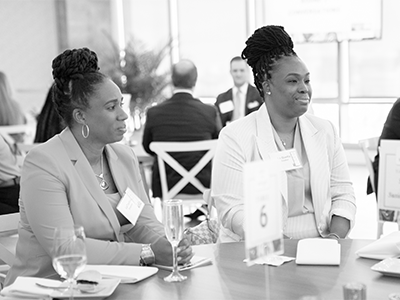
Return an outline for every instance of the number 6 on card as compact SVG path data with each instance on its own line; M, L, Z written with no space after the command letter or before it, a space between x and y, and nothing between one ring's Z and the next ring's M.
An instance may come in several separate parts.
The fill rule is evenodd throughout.
M282 197L280 191L281 176L283 172L278 160L273 159L268 161L260 161L248 163L244 167L244 201L245 223L244 221L245 236L246 256L248 265L252 265L257 259L270 255L283 253L282 226Z

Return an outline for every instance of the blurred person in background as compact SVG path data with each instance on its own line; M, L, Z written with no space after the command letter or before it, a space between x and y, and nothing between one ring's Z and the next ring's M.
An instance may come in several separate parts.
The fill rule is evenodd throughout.
M53 84L49 89L46 97L45 102L40 113L36 119L37 122L35 138L34 139L34 143L40 143L45 142L52 137L57 134L61 132L65 127L65 125L62 119L58 113L55 107L53 100Z
M247 41L242 56L252 68L257 89L264 100L264 104L255 112L225 127L221 131L213 163L212 182L212 196L216 206L221 224L220 237L221 242L238 241L245 239L244 221L243 169L246 163L261 160L269 160L277 156L286 157L296 155L295 161L301 162L299 168L289 167L282 173L283 183L278 187L282 198L276 200L282 204L282 215L283 233L286 237L298 239L316 237L322 237L339 239L347 237L350 230L354 225L356 209L355 197L344 150L339 137L331 122L306 113L312 96L309 71L304 63L295 53L292 40L283 27L270 25L258 28Z
M193 96L194 89L197 81L197 69L193 62L189 60L181 60L173 66L172 71L173 96L165 101L153 107L148 110L142 143L146 152L154 156L155 154L150 149L150 143L154 141L196 141L213 139L217 139L221 126L217 111L214 106L205 104ZM189 170L203 157L203 151L186 153L176 152L170 154L185 168ZM152 176L152 187L153 197L162 197L162 192L158 164L154 162ZM166 164L167 181L169 190L183 177ZM211 163L210 163L196 176L205 187L210 187L211 175ZM190 183L180 192L188 194L197 194L201 192ZM199 209L193 213L186 216L192 219L197 219L202 213Z
M0 126L19 125L25 124L27 120L18 102L13 99L11 86L7 77L5 73L0 71ZM12 137L18 142L22 142L24 135L22 134L13 134Z
M243 117L256 110L262 105L263 101L256 88L249 83L249 69L245 61L240 56L236 56L230 60L230 73L232 77L234 85L233 87L218 96L215 104L218 110L221 120L223 126L226 126L228 123Z
M21 160L18 155L14 144L9 144L4 137L0 134L0 215L5 214L14 213L19 211L19 204L18 204L20 188Z
M99 71L96 53L86 48L66 50L53 60L54 96L57 111L61 115L67 126L61 133L30 150L25 158L21 177L19 238L17 243L15 260L6 277L5 286L13 283L18 276L50 278L60 279L52 264L52 250L55 227L79 225L84 227L88 264L115 265L150 265L154 263L172 266L172 248L166 237L163 224L158 221L145 190L139 169L139 164L136 156L131 148L118 142L122 140L126 130L125 122L128 117L122 108L123 98L120 90L114 82ZM138 207L137 203L143 203L142 211L136 211L138 218L130 221L116 208L122 199ZM182 264L189 262L193 254L188 240L184 237L179 244L178 261Z

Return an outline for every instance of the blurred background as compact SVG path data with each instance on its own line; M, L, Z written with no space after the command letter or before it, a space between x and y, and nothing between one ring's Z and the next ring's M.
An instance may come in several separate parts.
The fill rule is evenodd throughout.
M0 0L0 70L6 73L14 92L13 96L20 103L30 122L34 123L36 114L40 112L52 81L51 61L65 49L87 47L98 54L101 70L113 78L123 91L131 96L130 107L135 129L139 131L145 121L146 108L170 96L169 75L171 65L182 58L191 59L197 66L199 75L195 95L208 104L214 103L216 96L233 86L229 72L230 58L241 54L247 39L255 29L268 24L283 25L295 41L295 50L310 69L313 89L312 107L314 114L332 121L337 128L346 149L359 205L358 224L353 232L353 237L375 238L375 224L376 204L375 198L365 198L367 172L364 159L357 145L358 140L380 135L386 117L395 99L400 96L400 38L398 34L400 1L396 0L45 0Z
M379 134L391 105L400 94L400 39L397 31L400 26L400 20L397 16L400 6L399 0L195 0L0 0L0 70L7 74L15 93L14 98L21 103L26 112L39 113L52 80L51 71L51 60L67 48L87 47L98 53L101 70L114 78L126 92L132 94L131 112L143 113L148 106L169 96L168 75L171 64L182 58L192 59L198 67L199 77L195 94L205 102L212 103L218 94L228 89L232 84L229 72L229 62L232 57L241 54L246 40L258 27L268 24L283 25L295 40L295 50L305 62L310 70L314 93L313 106L314 113L330 120L338 127L343 143L354 144L360 139Z

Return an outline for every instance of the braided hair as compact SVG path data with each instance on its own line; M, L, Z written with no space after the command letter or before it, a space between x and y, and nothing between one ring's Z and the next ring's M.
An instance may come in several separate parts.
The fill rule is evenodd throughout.
M89 98L95 91L97 85L105 80L108 77L99 72L98 61L96 53L86 48L79 48L81 49L66 50L55 58L52 63L52 72L54 80L53 95L53 101L58 112L68 126L72 126L73 120L72 112L76 108L86 109L90 107L89 102Z
M260 28L255 31L252 36L250 36L246 42L246 46L242 53L241 57L246 60L248 64L252 69L254 77L254 82L262 98L264 97L262 83L271 78L271 74L270 73L274 64L279 59L283 56L297 56L293 49L294 46L291 38L282 26L268 25Z

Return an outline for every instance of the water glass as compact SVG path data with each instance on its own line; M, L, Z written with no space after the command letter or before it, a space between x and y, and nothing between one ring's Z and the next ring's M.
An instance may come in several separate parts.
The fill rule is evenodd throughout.
M73 299L73 292L76 278L78 275L85 267L87 260L85 242L85 235L83 226L73 225L71 226L57 227L54 232L53 249L53 266L57 273L63 278L65 278L68 284L67 288L70 295L70 299Z

